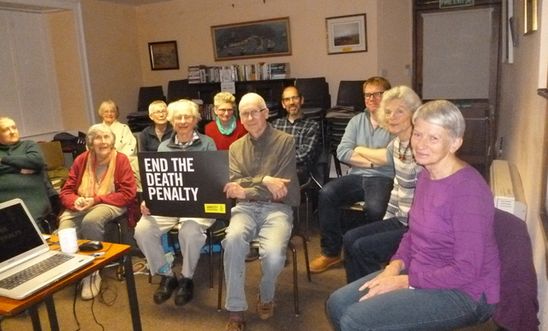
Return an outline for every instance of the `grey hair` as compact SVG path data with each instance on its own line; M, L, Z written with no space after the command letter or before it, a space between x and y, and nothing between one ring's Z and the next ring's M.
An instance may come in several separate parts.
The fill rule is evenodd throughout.
M112 146L114 149L115 140L116 142L116 137L114 133L111 128L107 125L102 123L98 123L100 124L95 124L91 126L88 130L86 137L86 144L87 148L91 150L91 149L93 145L93 141L100 132L105 133L109 133L112 137Z
M388 90L383 93L381 102L377 114L379 122L384 122L386 119L385 108L387 103L393 100L397 99L402 101L406 109L413 114L422 104L420 97L410 87L403 85L399 85L401 86L396 86Z
M167 118L169 122L173 123L174 118L178 117L179 114L185 110L189 110L192 114L193 117L197 119L197 121L201 121L201 116L198 104L190 100L185 99L181 99L170 103L167 108L168 110L168 114Z
M155 100L150 103L148 109L149 115L150 115L156 111L156 109L160 109L159 108L163 109L167 109L167 104L162 100Z
M420 106L414 114L412 119L413 125L419 118L429 123L441 126L448 131L453 138L462 138L465 131L465 121L461 112L457 106L446 100L433 100L435 101L430 101Z
M256 106L260 109L267 109L267 106L265 101L263 97L256 93L252 92L246 94L241 98L238 109L239 108L241 109L243 105L251 104Z

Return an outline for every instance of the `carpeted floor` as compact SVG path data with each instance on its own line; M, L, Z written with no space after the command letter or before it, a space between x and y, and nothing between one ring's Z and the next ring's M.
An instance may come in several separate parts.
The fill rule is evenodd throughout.
M257 288L260 277L260 265L257 261L246 263L246 291L249 308L246 316L247 322L246 330L259 331L304 330L309 331L327 331L332 329L325 315L324 306L325 301L331 292L345 284L345 275L343 267L339 266L320 274L312 275L312 283L307 280L301 241L296 237L293 241L297 249L300 315L294 315L291 257L279 278L277 287L275 316L267 321L260 320L255 313ZM156 305L151 298L160 278L153 277L153 284L148 284L148 275L140 273L135 275L142 326L145 331L186 330L190 331L213 330L223 330L228 316L226 311L217 312L218 274L218 254L214 254L214 288L209 288L209 270L206 255L200 260L195 277L195 296L193 301L183 307L176 307L171 299L161 305ZM83 301L78 297L74 301L75 287L66 288L54 296L60 330L80 330L84 331L105 330L128 331L132 329L125 283L115 279L115 268L102 270L103 282L101 296L92 301ZM0 319L0 331L32 331L31 318L24 312L17 316ZM317 228L312 224L308 246L311 260L319 253L319 236ZM42 304L39 309L43 330L49 330L46 307ZM463 331L489 331L497 328L489 322L481 326L460 330ZM144 262L143 258L133 257L135 269Z
M339 267L319 275L312 275L312 283L307 281L302 246L298 238L293 240L297 248L298 260L300 315L295 317L293 302L292 271L291 262L286 266L280 275L277 290L275 316L267 321L260 320L255 313L255 303L260 272L260 263L250 262L246 264L247 275L246 290L249 308L247 315L247 330L332 330L324 314L324 303L330 292L344 284L344 269ZM185 307L176 307L171 299L160 306L153 303L152 296L160 278L153 277L153 285L148 283L148 276L143 274L135 274L143 330L223 330L227 317L226 311L217 312L217 270L214 271L214 289L209 288L209 272L207 260L204 256L200 261L195 278L195 299ZM79 297L74 301L75 287L67 288L54 296L58 318L61 330L79 330L73 311L77 317L82 331L95 330L111 330L132 330L125 283L115 279L114 268L103 270L103 295L93 301L82 301ZM1 330L14 330L21 331L32 330L30 318L25 312L15 317L4 318L0 324ZM309 242L310 258L314 257L319 251L319 241L317 233L313 233ZM49 329L46 308L42 305L39 310L44 331ZM142 258L134 257L134 264L144 260ZM214 264L217 269L217 253L214 257Z

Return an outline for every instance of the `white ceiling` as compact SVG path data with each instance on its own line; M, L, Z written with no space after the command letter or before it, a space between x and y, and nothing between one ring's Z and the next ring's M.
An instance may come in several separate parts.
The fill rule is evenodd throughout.
M63 9L55 7L55 5L50 6L46 5L37 5L31 3L41 3L36 1L28 1L8 0L0 0L0 10L14 11L29 12L36 13L53 12L58 11ZM103 1L121 4L137 6L142 5L169 1L171 0L99 0Z

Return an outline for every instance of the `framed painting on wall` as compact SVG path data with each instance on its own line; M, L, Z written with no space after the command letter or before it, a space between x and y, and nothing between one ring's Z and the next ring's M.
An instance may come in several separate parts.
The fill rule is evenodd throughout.
M216 61L249 58L291 55L291 45L289 17L278 18L258 21L245 22L233 24L212 26L211 30L213 43L214 57Z
M151 68L151 70L166 70L179 69L179 65L177 43L176 41L164 41L160 42L154 42L148 43Z
M326 22L328 50L328 54L338 54L358 52L367 52L367 46L366 13L362 14L342 16L326 18Z

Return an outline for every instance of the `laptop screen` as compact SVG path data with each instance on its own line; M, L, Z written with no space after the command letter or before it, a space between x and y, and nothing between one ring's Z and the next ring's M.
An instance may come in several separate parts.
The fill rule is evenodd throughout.
M0 208L0 263L40 246L43 244L43 240L38 232L28 214L21 203L15 203L6 205Z

